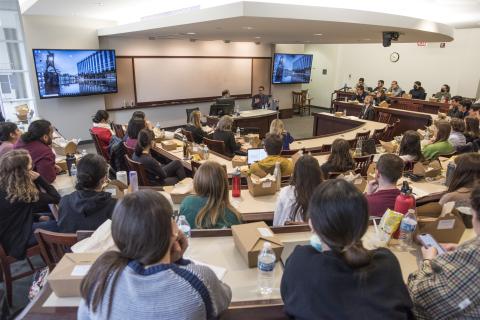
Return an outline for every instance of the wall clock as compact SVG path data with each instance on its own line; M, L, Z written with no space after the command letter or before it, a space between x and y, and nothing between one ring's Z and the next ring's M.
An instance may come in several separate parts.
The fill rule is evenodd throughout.
M391 53L390 57L390 61L392 62L396 62L398 61L400 56L399 55L397 52L392 52L394 53Z

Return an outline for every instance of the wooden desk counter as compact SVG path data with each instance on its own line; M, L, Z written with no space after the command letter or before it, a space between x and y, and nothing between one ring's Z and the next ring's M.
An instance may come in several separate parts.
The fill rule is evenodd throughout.
M270 127L270 123L277 118L277 112L270 110L259 109L253 110L241 111L239 116L233 116L234 121L232 131L235 131L237 127L254 127L259 129L260 137L264 138L269 131ZM219 118L215 116L206 116L207 120L207 124L212 127L216 125L219 120Z
M400 109L405 110L412 111L416 111L431 114L438 114L438 112L447 113L449 108L449 104L447 103L433 101L416 99L408 99L400 97L388 97L390 105L390 108Z

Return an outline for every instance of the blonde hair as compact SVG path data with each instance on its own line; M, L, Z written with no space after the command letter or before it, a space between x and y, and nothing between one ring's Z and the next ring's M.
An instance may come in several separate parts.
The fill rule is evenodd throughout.
M202 128L201 119L201 112L197 110L195 111L193 111L190 116L190 123L196 127L197 128Z
M236 215L239 221L241 220L240 214L237 211L230 203L229 199L228 182L227 175L224 168L216 162L208 161L200 166L194 177L194 187L195 193L199 196L207 198L207 202L199 211L195 219L196 228L213 228L217 223L221 219L225 221L225 210L228 209Z
M225 115L223 116L222 116L218 122L217 127L218 130L225 131L232 131L233 119L231 116Z
M279 119L274 119L271 123L269 133L272 134L279 135L281 136L285 131L285 127L283 121Z
M13 203L17 201L20 201L28 203L36 202L39 197L39 192L31 177L29 172L30 170L29 166L31 162L30 154L25 150L13 150L0 157L0 188L7 194L6 199Z

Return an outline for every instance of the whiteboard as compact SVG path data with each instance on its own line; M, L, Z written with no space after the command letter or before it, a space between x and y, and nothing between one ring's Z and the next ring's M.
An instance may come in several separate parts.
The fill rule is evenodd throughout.
M220 96L223 89L229 89L232 95L247 94L251 94L252 64L252 58L170 58L159 57L155 58L134 58L134 64L137 99L138 102L147 102L199 98Z

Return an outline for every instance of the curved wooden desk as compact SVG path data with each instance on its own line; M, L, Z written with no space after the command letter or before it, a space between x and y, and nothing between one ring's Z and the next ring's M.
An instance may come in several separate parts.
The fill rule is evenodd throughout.
M259 129L260 137L263 138L268 133L270 128L270 124L273 120L277 118L277 111L259 109L255 110L242 111L239 116L233 116L234 122L233 126L232 131L235 131L237 127L243 128L246 127L254 127ZM215 116L206 116L207 120L207 125L214 127L220 119Z

